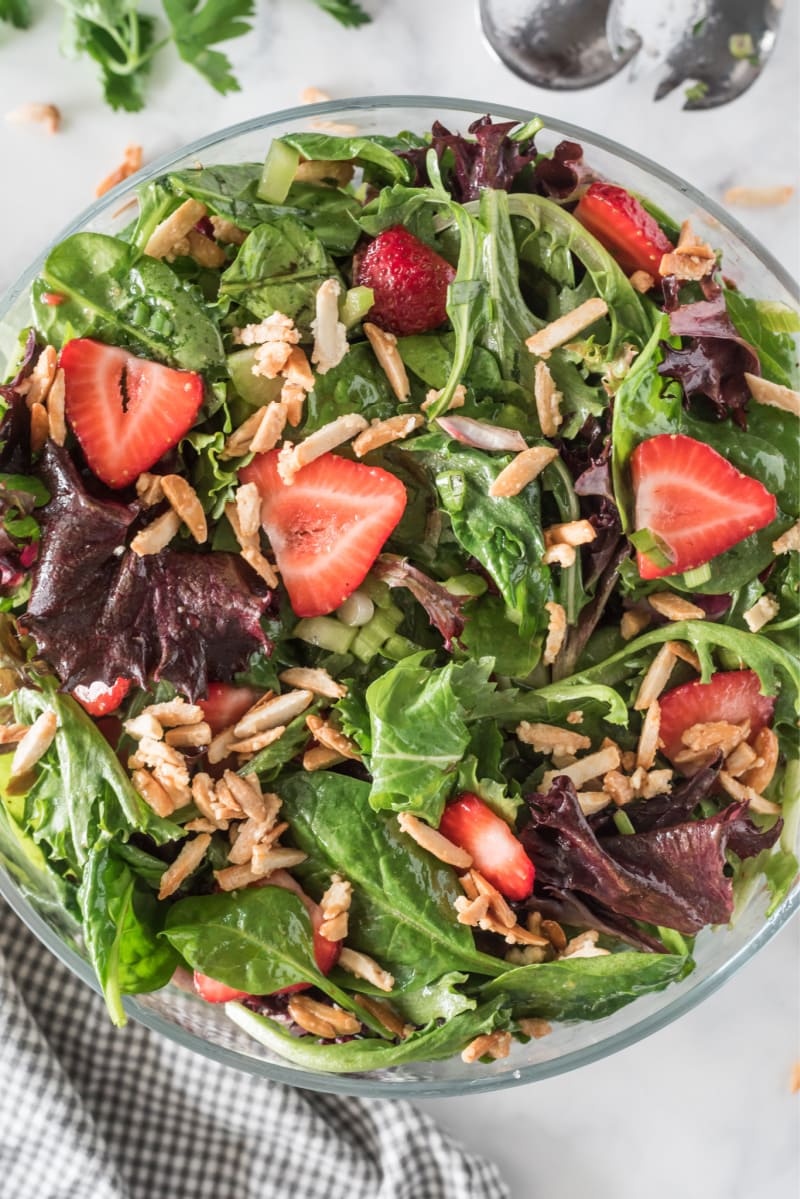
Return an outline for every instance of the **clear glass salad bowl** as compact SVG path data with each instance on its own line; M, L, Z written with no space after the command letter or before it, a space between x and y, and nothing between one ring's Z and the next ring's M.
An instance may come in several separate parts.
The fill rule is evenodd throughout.
M689 977L659 993L647 995L600 1021L558 1025L547 1038L513 1046L510 1057L488 1064L465 1064L459 1059L415 1064L361 1075L331 1075L297 1068L278 1058L240 1031L220 1007L207 1004L176 982L160 992L124 999L130 1017L206 1057L259 1076L315 1090L384 1097L463 1094L528 1083L580 1067L630 1045L668 1024L711 994L775 935L800 906L800 885L796 887L768 919L766 892L754 894L731 928L701 932L696 944L696 969ZM57 240L83 229L115 234L131 220L128 204L139 184L173 168L262 159L272 137L311 127L311 121L346 122L365 134L392 133L404 128L424 133L438 117L447 127L463 131L476 118L489 111L497 118L524 122L534 114L489 102L444 98L399 96L366 98L285 109L211 134L158 161L96 202L67 227ZM690 217L697 233L723 251L725 273L752 297L797 304L797 287L778 262L720 207L658 165L597 134L545 117L545 131L537 136L537 147L547 150L564 137L581 143L592 166L614 181L643 194L679 221ZM49 950L95 990L96 980L67 914L43 888L21 847L0 836L0 894ZM16 343L17 332L27 321L28 290L51 247L46 248L0 302L0 369Z

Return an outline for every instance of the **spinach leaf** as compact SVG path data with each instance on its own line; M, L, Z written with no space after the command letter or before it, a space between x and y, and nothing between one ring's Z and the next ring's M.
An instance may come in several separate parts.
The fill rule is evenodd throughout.
M466 553L475 557L489 573L500 591L511 619L519 622L520 636L534 639L547 625L547 615L543 605L553 596L550 570L542 561L544 545L540 511L540 493L537 481L530 483L515 497L492 498L489 494L491 484L510 459L508 455L489 455L477 450L450 442L445 448L425 452L424 460L433 473L441 506L450 517L454 534ZM408 451L416 449L413 442Z
M439 1060L451 1057L476 1037L502 1027L504 1020L500 1002L496 1000L482 1004L475 1011L462 1011L441 1025L426 1029L396 1044L376 1039L355 1039L342 1044L321 1043L310 1036L297 1038L268 1017L259 1015L237 1003L227 1004L225 1013L242 1029L275 1053L301 1067L333 1073L361 1072L392 1067L406 1062Z
M314 390L309 394L305 408L306 415L302 434L307 435L339 416L356 411L368 420L382 420L397 413L398 402L385 373L379 365L369 343L357 343L351 347L340 363L323 375L316 374Z
M774 382L793 389L800 389L800 366L798 362L797 342L790 332L777 332L770 329L763 318L759 301L750 298L730 288L724 288L723 292L727 311L739 333L757 349L763 375Z
M350 1006L349 1000L319 972L314 956L311 924L306 910L298 897L283 887L267 886L239 891L184 898L170 908L163 934L191 967L231 987L256 995L267 994L299 982L312 982L345 1006Z
M322 772L318 774L296 774L281 785L282 813L290 824L295 843L310 856L294 870L311 894L319 897L328 886L332 871L341 871L353 886L348 944L374 957L395 976L397 990L417 989L451 971L462 970L491 975L503 972L505 963L476 951L470 928L457 922L453 901L462 892L453 870L424 852L400 830L393 815L376 813L369 804L369 785L344 775ZM348 986L364 989L348 979Z
M444 387L452 370L455 350L455 336L451 333L434 332L398 338L398 348L407 368L422 381L426 388L440 389ZM502 390L503 381L495 357L488 351L477 345L473 350L470 362L461 380L478 394L493 395Z
M318 288L325 279L339 277L336 267L321 241L293 217L282 217L271 223L257 226L248 237L236 258L221 276L220 295L240 304L259 319L264 319L276 310L293 318L298 327L307 332L315 315L315 299Z
M34 285L34 315L38 327L48 340L58 345L76 336L97 336L172 365L198 372L224 365L223 346L217 325L191 289L186 288L167 264L144 256L135 262L131 247L118 239L95 233L77 233L57 245L48 256L40 279ZM66 301L56 306L47 305L41 297L47 291L65 295Z
M143 889L128 866L104 846L89 857L78 892L78 901L82 917L83 935L89 957L101 985L107 1008L114 1024L121 1027L126 1021L120 995L156 990L169 982L179 959L170 945L159 937L164 909L150 892Z
M641 995L661 990L672 982L682 979L693 969L693 961L682 956L645 953L622 952L590 958L567 959L521 967L483 985L479 992L482 999L502 998L511 1007L515 1018L536 1017L558 1021L599 1019L609 1015Z
M392 1004L400 1013L404 1019L422 1027L435 1020L450 1020L461 1012L474 1010L477 1006L477 1001L459 990L468 980L468 975L457 972L451 972L418 989L393 996Z
M77 911L74 893L74 885L59 872L24 828L24 797L8 795L7 790L10 774L12 754L0 755L0 862L23 894L39 912L45 914L49 923L63 927L65 937L73 940L78 926L74 922Z
M354 161L364 169L364 174L368 181L375 184L411 183L414 171L410 163L398 156L399 152L419 143L419 139L408 136L388 137L380 135L366 136L336 136L320 132L289 133L278 140L296 150L307 160L328 162L335 161Z
M468 602L463 609L466 622L460 641L473 657L478 658L494 655L496 672L503 676L523 678L531 673L540 658L540 646L536 640L523 636L518 624L508 617L503 600L498 596L488 594Z

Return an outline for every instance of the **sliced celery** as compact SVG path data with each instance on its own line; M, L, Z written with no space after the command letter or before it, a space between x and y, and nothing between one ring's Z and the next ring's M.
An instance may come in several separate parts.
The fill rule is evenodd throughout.
M285 200L296 173L300 158L299 152L278 140L273 140L267 153L257 191L258 198L268 203L282 204Z
M391 604L387 607L378 609L370 622L358 630L357 634L350 647L351 652L361 661L365 663L369 662L381 648L388 638L392 636L402 621L404 615L400 609Z
M282 378L268 379L261 375L254 375L252 369L255 362L256 347L249 347L233 352L227 356L227 368L237 394L248 404L257 407L278 399L284 381Z
M310 644L334 653L344 654L350 650L358 629L349 628L336 619L321 616L311 618L301 619L295 627L293 636Z
M349 289L340 300L339 309L339 318L348 330L362 320L373 306L374 300L374 293L371 288L363 286L357 286Z

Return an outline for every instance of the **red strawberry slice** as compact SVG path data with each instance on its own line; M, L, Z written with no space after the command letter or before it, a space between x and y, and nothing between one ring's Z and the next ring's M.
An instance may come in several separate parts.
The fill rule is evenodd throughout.
M249 997L248 993L236 990L195 970L193 975L194 987L198 994L209 1003L224 1003L236 1001Z
M214 735L237 723L241 718L257 701L263 693L255 688L247 686L236 686L226 683L209 683L207 697L197 701L204 713L205 720L209 725Z
M641 270L657 277L662 256L675 249L658 224L637 199L623 188L602 182L594 182L589 186L576 207L574 215L615 258L624 271L628 273Z
M66 415L92 471L111 488L123 488L151 466L191 428L203 400L203 382L200 375L136 357L128 351L90 339L74 339L61 350L60 365L64 371Z
M740 472L712 448L685 435L661 434L639 444L633 452L631 463L635 503L636 530L649 530L666 544L671 560L667 566L659 566L640 551L637 555L638 570L644 580L677 574L706 563L774 520L777 512L776 498L758 481Z
M439 827L442 834L472 856L475 868L509 900L520 901L529 896L533 888L535 868L520 842L505 822L490 809L480 798L470 793L464 793L446 806Z
M97 717L103 716L116 711L130 690L132 680L119 676L110 687L101 682L77 686L72 693L74 697L90 715Z
M751 730L750 741L763 728L771 722L775 704L774 698L761 694L759 677L753 670L717 672L707 684L697 680L675 687L660 698L660 736L666 757L673 761L685 747L681 739L684 732L696 724L710 722L726 722L737 725L749 719Z
M243 483L254 482L262 495L262 524L268 536L294 611L301 618L331 613L361 584L384 544L402 516L407 500L404 486L395 476L380 468L357 463L329 453L317 459L297 473L291 486L284 484L277 470L278 450L257 456L238 476Z
M446 304L448 288L455 278L455 270L448 262L401 225L396 225L382 232L373 240L358 260L354 283L373 289L374 301L369 313L370 321L397 335L417 334L438 328L447 318Z

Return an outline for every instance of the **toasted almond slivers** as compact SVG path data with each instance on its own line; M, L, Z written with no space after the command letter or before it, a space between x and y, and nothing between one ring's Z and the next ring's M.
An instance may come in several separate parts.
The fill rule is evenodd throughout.
M637 636L652 621L652 615L648 612L633 609L625 612L621 620L620 629L621 635L624 640L630 640Z
M612 800L618 807L622 807L631 801L634 796L634 788L632 780L617 770L611 770L603 776L603 791L610 796Z
M659 614L672 621L678 621L704 619L706 615L704 609L686 600L673 592L660 592L651 594L647 598L649 605Z
M786 204L794 195L795 189L792 185L779 185L762 187L740 186L735 186L728 189L723 193L722 199L723 203L729 206L755 207L778 206Z
M211 215L210 221L214 231L214 236L219 242L238 246L243 244L248 234L246 230L242 229L233 222L223 217L216 215Z
M772 543L772 549L774 554L778 556L791 551L800 551L800 520Z
M257 752L278 740L282 737L286 730L286 726L280 725L234 742L230 746L231 752L242 754L252 754Z
M36 404L43 404L46 399L53 384L57 369L57 353L53 345L46 345L39 354L34 367L26 381L27 387L26 397L28 406L31 407Z
M597 778L601 778L609 772L617 769L620 764L620 750L614 745L609 745L579 760L573 764L553 771L547 772L544 776L541 784L542 788L549 789L554 779L560 775L565 775L570 778L577 790L585 783Z
M211 836L207 833L201 833L186 842L175 860L162 875L158 895L158 899L163 899L174 893L188 876L192 874L201 862L211 841Z
M65 414L65 377L63 369L59 368L56 371L47 396L47 412L50 438L59 446L63 446L66 440L67 430Z
M576 551L574 547L561 543L557 543L548 547L542 557L543 563L550 565L557 565L563 568L571 567L576 562Z
M694 724L682 732L681 741L692 753L697 754L709 750L715 752L720 750L726 755L731 752L744 740L749 736L750 730L749 720L739 723L723 721L708 721Z
M525 343L529 351L541 357L547 357L552 350L567 342L608 313L608 306L603 299L596 297L586 301L570 312L558 318L527 339Z
M546 935L557 952L560 952L567 947L567 938L562 927L558 922L548 919L544 919L541 923L541 931Z
M471 855L450 841L445 836L410 813L404 812L398 814L397 820L401 830L420 846L439 860L460 869L466 869L472 865Z
M173 509L187 527L197 543L202 544L207 540L207 522L201 503L193 487L180 475L162 475L161 484L165 496Z
M12 759L10 775L15 778L20 776L33 767L48 750L54 739L57 728L57 718L55 712L48 709L42 712L28 729L18 743Z
M190 725L174 728L167 732L165 736L166 743L172 746L180 748L197 748L210 744L213 735L210 727L205 721Z
M564 951L560 954L560 958L584 958L608 955L610 951L596 946L599 935L597 930L589 930L571 939L568 943Z
M684 643L679 641L670 641L669 644L671 650L675 657L687 663L695 670L701 674L701 665L698 655L688 646Z
M361 761L361 755L353 742L330 723L315 715L306 718L306 723L316 740L322 745L334 751L343 757L356 761Z
M469 1043L461 1053L462 1061L469 1064L474 1062L487 1055L495 1060L504 1058L509 1056L512 1040L511 1033L497 1031L479 1036Z
M226 822L232 820L244 820L246 815L236 800L224 779L217 780L214 786L213 797L211 804L216 819L221 822Z
M458 922L473 927L478 927L482 921L487 917L489 909L489 898L484 895L480 895L475 898L471 899L466 896L457 896L454 902Z
M512 929L517 923L517 917L497 888L491 883L477 870L473 868L470 872L472 881L479 895L487 898L490 912L506 930Z
M315 301L315 318L310 325L314 340L311 361L316 366L318 374L323 375L340 363L349 350L346 327L339 319L338 299L342 289L338 280L332 278L324 281L317 290Z
M239 525L239 531L246 543L258 544L258 536L260 528L262 503L260 493L253 482L239 486L235 494L235 502Z
M160 553L176 535L180 527L181 519L175 511L171 509L158 517L142 530L133 538L130 548L138 556L154 555Z
M582 519L550 526L544 530L545 545L565 544L574 547L593 542L596 538L596 531L589 520Z
M278 587L278 577L272 566L259 550L251 546L244 546L241 551L241 556L270 589Z
M303 769L309 772L315 772L319 770L326 769L341 762L346 760L342 755L326 746L322 745L315 745L304 753L302 760Z
M302 850L291 848L277 847L273 848L267 841L256 845L253 850L251 861L251 868L258 877L264 877L278 870L289 870L306 860L307 856Z
M99 183L95 190L95 197L100 197L133 174L141 168L143 156L142 145L131 143L126 146L122 162Z
M5 120L10 123L16 124L41 123L49 134L54 134L58 132L61 122L61 114L59 108L52 103L28 102L6 113Z
M777 736L771 728L765 727L756 734L753 743L753 747L762 764L755 766L740 777L742 783L759 794L763 792L772 780L778 762L779 748Z
M330 101L332 96L320 88L313 86L308 86L300 93L300 99L303 104L315 104Z
M562 396L557 389L549 369L545 362L540 360L536 364L534 375L534 397L542 434L547 437L554 437L563 421L560 408Z
M206 772L197 772L191 780L191 792L194 803L203 816L216 825L220 823L214 807L214 782Z
M356 457L360 458L374 450L392 442L404 439L425 423L422 414L411 414L392 417L382 421L376 421L368 428L356 437L352 447Z
M446 411L450 411L464 406L466 398L466 387L462 384L458 384L455 389L449 403ZM438 400L442 394L443 389L438 390L432 389L426 393L426 398L420 406L421 411L425 412L433 406Z
M246 815L260 821L266 820L269 809L271 805L262 794L259 787L257 778L253 775L244 778L229 769L224 772L223 779L236 803Z
M127 720L123 724L123 729L128 735L137 740L147 737L157 741L163 737L163 729L159 721L152 715L144 711L137 716Z
M234 726L234 732L237 739L249 737L266 730L273 729L281 725L285 725L303 712L313 702L313 693L305 688L287 692L273 698L259 700Z
M640 686L634 705L634 710L645 710L660 696L669 681L676 659L671 642L666 642L661 647L648 668Z
M704 256L681 253L676 251L662 256L659 266L659 273L662 277L671 275L683 281L697 281L712 273L715 264L713 259L709 259Z
M544 470L546 466L558 457L558 451L555 447L543 446L535 446L520 452L497 476L489 488L489 495L493 498L502 498L517 495Z
M171 214L155 228L143 250L146 255L159 259L165 258L182 239L186 238L197 222L207 214L206 206L194 199L187 199Z
M352 1014L330 1004L320 1002L303 995L294 995L289 1002L288 1011L294 1022L313 1035L328 1039L333 1039L339 1036L356 1034L362 1030L361 1022Z
M284 374L287 380L300 386L306 392L311 392L314 388L314 375L305 352L300 346L294 346L284 369Z
M215 765L222 761L232 753L232 745L237 740L232 726L230 728L223 730L212 739L206 754L209 764Z
M152 507L161 501L164 497L161 481L161 476L147 472L143 472L138 476L135 486L138 499L145 507Z
M357 977L370 982L380 990L388 993L393 989L395 981L393 976L379 966L377 962L367 955L345 946L341 951L338 964L341 968Z
M383 370L398 400L402 402L410 398L410 386L405 366L397 346L397 339L395 335L384 330L372 323L364 321L363 326L364 332L371 345L379 364Z
M752 788L732 776L726 770L721 770L718 777L721 787L735 800L741 802L748 802L751 810L760 814L779 815L781 811L781 806L766 799Z
M244 865L250 861L255 845L270 832L270 820L261 821L249 818L237 826L238 831L234 842L228 854L228 861L233 864Z
M142 764L152 769L165 787L169 784L189 790L189 776L186 762L182 754L175 748L167 745L162 741L145 737L140 740L137 751L137 765Z
M655 285L655 281L652 275L643 270L636 270L630 277L630 282L636 291L642 294L649 292Z
M692 228L691 222L687 219L681 224L679 238L676 248L677 254L683 254L707 259L711 261L715 261L716 256L711 246L697 237Z
M582 734L563 729L558 726L534 722L523 721L517 726L516 733L519 740L532 746L537 752L547 754L557 752L576 754L581 750L592 748L590 738Z
M319 927L319 932L322 937L333 942L345 940L349 930L349 911L352 895L352 885L338 874L334 874L329 887L324 894L320 903L323 919Z
M31 450L36 453L43 449L49 435L49 421L46 409L43 404L37 402L32 405L30 411L30 432Z
M19 743L31 726L14 723L13 724L0 726L0 745L7 745Z
M252 323L240 328L233 328L233 338L235 343L245 346L261 345L266 342L275 341L296 344L300 341L300 333L296 328L292 318L276 310L268 317L257 323Z
M778 614L780 610L780 604L772 595L763 595L751 608L744 612L743 617L751 633L755 633L771 622Z
M278 460L278 472L285 484L291 485L296 474L305 466L325 454L350 440L369 426L366 420L361 414L351 413L337 418L317 430L302 441L292 446L289 442L285 443Z
M211 269L218 269L226 265L228 260L223 248L212 238L194 228L187 235L189 255L199 266Z
M800 417L800 392L791 389L745 371L744 376L753 399L760 404L775 407Z
M224 447L220 455L221 460L226 460L242 456L250 451L252 443L261 426L262 422L266 420L269 412L274 406L271 404L258 409L227 437ZM283 425L276 435L276 442ZM276 419L273 414L271 420L276 423Z
M405 1023L388 1001L380 1000L373 996L363 994L353 996L355 1003L366 1011L381 1023L387 1030L400 1039L406 1039L414 1030L414 1025Z
M540 1018L523 1018L518 1021L519 1031L524 1035L531 1037L533 1039L540 1039L552 1033L552 1026L547 1020Z
M306 396L305 390L296 383L286 380L282 386L280 398L281 404L286 413L286 419L291 428L297 428L302 422Z
M637 751L637 766L649 770L654 764L658 746L661 715L660 704L656 698L646 710L642 725Z
M549 665L555 662L562 648L567 632L567 622L565 610L562 605L552 600L544 605L549 615L548 630L542 660L544 665Z
M270 380L278 378L286 367L292 352L292 345L288 342L271 340L258 345L255 352L255 360L252 369L253 374Z
M604 809L612 802L612 797L604 791L586 791L580 790L576 793L580 808L584 815L591 815Z
M189 703L180 696L174 699L149 705L143 709L142 714L154 718L161 726L173 728L201 722L204 718L204 713L201 705Z
M137 769L132 772L131 780L135 789L140 796L148 804L150 808L163 818L167 818L172 815L175 810L176 804L168 792L151 773L143 769Z
M724 766L728 774L735 778L740 778L744 773L752 768L761 761L756 752L749 743L742 741L726 756Z
M325 669L317 669L296 667L284 670L279 676L280 681L293 688L309 691L320 696L333 699L343 698L347 693L347 687L333 679Z

